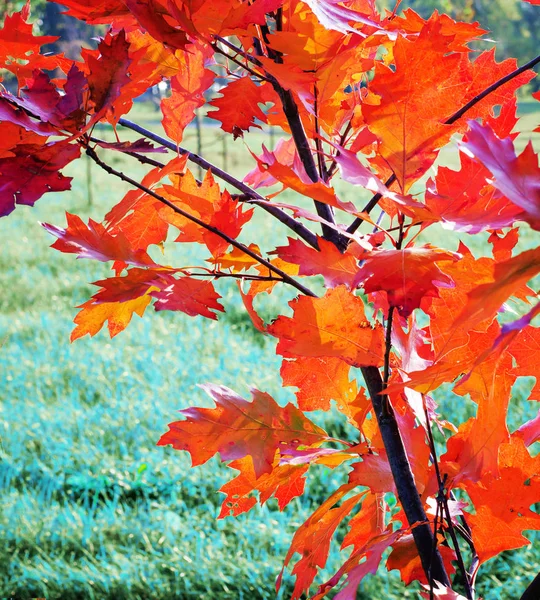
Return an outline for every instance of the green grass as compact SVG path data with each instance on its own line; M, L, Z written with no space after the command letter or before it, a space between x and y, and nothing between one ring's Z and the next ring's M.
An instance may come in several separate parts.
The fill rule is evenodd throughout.
M128 188L91 166L93 205L88 207L85 162L73 165L73 191L41 198L34 209L21 208L0 223L1 254L0 259L0 378L0 560L0 597L147 599L250 599L275 598L274 583L294 530L346 475L346 467L329 473L317 468L310 473L307 493L280 514L274 501L235 520L216 521L221 497L216 490L232 475L216 460L190 471L188 455L154 445L181 408L209 403L196 384L210 381L228 385L244 395L252 384L274 395L282 403L293 399L293 392L281 388L274 341L258 336L238 303L235 287L221 281L217 286L229 311L216 323L179 314L147 314L142 321L137 316L126 331L111 341L103 331L94 339L84 338L71 345L68 341L76 306L88 298L92 281L108 276L108 265L82 260L47 249L52 240L37 223L41 219L63 226L65 210L99 220ZM482 571L480 593L488 600L516 598L540 565L540 550L528 548L489 562ZM417 597L414 589L403 589L396 574L383 572L361 584L361 598ZM265 226L265 213L257 215L244 240L254 239L267 249L286 239L283 231ZM473 404L446 392L439 397L445 416L460 423L473 413ZM240 176L251 164L241 139L227 145L229 167ZM174 264L188 264L207 255L199 247L167 247L167 260ZM517 384L510 419L512 424L522 421L534 408L524 403L528 381ZM205 155L220 165L222 147L218 128L204 128ZM266 299L265 312L275 314L292 295L283 290ZM140 175L141 169L127 158L109 155L116 167ZM343 425L336 414L316 415L324 426L334 431ZM320 582L339 566L339 554L334 550ZM157 126L159 116L137 106L136 110L151 126ZM255 150L269 136L255 133L250 142ZM191 130L185 146L196 148ZM104 128L98 135L112 139L112 132ZM476 252L484 250L483 242L472 244ZM445 151L444 161L451 162L452 151ZM290 591L291 578L286 578L285 592Z

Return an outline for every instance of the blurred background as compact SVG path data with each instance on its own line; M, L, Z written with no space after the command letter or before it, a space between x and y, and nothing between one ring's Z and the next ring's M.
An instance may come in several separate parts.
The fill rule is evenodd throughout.
M217 520L222 496L216 490L235 475L215 460L191 471L188 455L154 445L182 407L210 404L196 384L209 381L227 385L246 396L251 385L270 393L281 403L294 400L293 389L282 389L274 341L255 332L239 301L235 286L221 281L217 286L227 310L218 322L149 311L142 320L135 316L127 330L111 341L106 332L68 344L75 308L95 291L89 283L108 276L108 265L66 256L48 248L53 241L37 221L65 225L65 210L99 221L128 189L83 158L65 170L73 179L71 192L45 195L34 208L20 207L7 219L0 219L0 557L0 597L79 599L275 599L275 582L294 531L346 476L347 466L331 471L315 467L310 471L306 493L280 513L274 500L236 519ZM499 60L513 55L522 64L539 52L540 9L519 0L413 0L401 3L427 17L436 8L463 20L477 20L491 32L478 50L496 45ZM531 545L488 562L481 571L478 592L486 600L517 598L540 568L540 549ZM242 140L230 140L202 111L187 132L185 145L242 178L253 163ZM39 34L62 36L57 49L76 59L80 45L93 46L96 29L61 14L61 6L37 0L31 7ZM358 598L381 599L416 598L417 591L402 587L397 572L381 572L363 581ZM241 238L267 249L285 241L286 231L257 214ZM443 388L436 396L441 412L458 425L474 414L475 405ZM147 95L136 104L129 117L154 131L160 131L159 91ZM510 428L533 416L534 409L525 400L533 382L522 377L514 388L509 417ZM455 251L461 238L477 255L491 252L484 236L457 235L443 230L436 242ZM167 243L166 261L176 265L195 264L207 255L198 247ZM539 122L538 104L523 97L519 107L523 134L516 143L522 148ZM345 435L346 424L337 412L314 415L314 419L333 435ZM263 315L282 313L292 293L280 289L264 300ZM109 163L139 179L145 169L130 157L104 154ZM277 142L275 131L257 130L245 137L252 151ZM345 530L339 530L327 567L317 580L324 581L340 564L337 548ZM456 149L451 146L441 153L441 163L456 166ZM115 135L109 126L99 125L96 134L112 142ZM22 2L2 2L2 12L19 10ZM538 242L526 231L520 247L529 247ZM288 577L279 598L287 598L292 588ZM129 132L121 131L122 139L136 139Z
M520 64L535 56L540 45L540 12L535 6L522 0L402 0L399 11L411 8L425 18L429 17L435 9L456 19L471 22L477 21L490 32L486 37L487 42L480 42L479 49L495 42L499 60L509 57L517 58ZM62 14L63 6L44 0L31 0L32 14L40 33L44 35L56 35L62 38L55 49L65 52L70 58L77 58L78 49L83 45L92 45L91 38L96 35L96 28L88 26L82 22ZM25 3L20 0L0 0L0 14L20 9ZM379 10L394 10L395 0L376 0ZM536 90L540 85L540 81L536 81Z

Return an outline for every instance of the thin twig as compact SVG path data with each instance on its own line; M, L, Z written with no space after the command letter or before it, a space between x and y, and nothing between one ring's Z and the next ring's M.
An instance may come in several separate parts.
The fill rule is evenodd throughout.
M472 536L472 532L464 514L461 514L459 519L462 523L455 523L454 525L456 529L469 546L472 555L471 564L468 571L470 578L471 587L474 592L475 585L475 581L479 566L479 559ZM456 498L453 492L450 490L450 499L455 500Z
M195 223L201 227L217 235L261 264L281 277L282 281L294 287L304 294L313 297L317 296L312 291L298 282L289 275L271 263L254 252L249 248L226 234L216 227L206 223L197 217L185 211L154 191L121 172L116 170L106 163L102 161L96 153L91 147L86 147L86 154L103 169L110 174L113 175L146 193L170 208L178 214Z
M269 81L268 77L262 74L256 72L247 65L243 63L235 57L230 55L219 47L217 43L212 43L211 46L216 53L220 54L229 60L233 62L245 70L253 76L263 81ZM241 53L240 56L244 56Z
M318 249L317 236L304 225L277 207L273 206L269 201L250 187L210 162L198 155L178 146L171 141L141 126L121 117L119 124L136 132L175 152L185 155L187 154L190 161L206 170L211 170L214 175L231 185L247 197L251 199L251 203L259 206L293 231L314 248Z
M432 553L431 562L433 563L438 544L437 536L439 515L440 509L440 505L437 501L434 523L433 538ZM434 578L432 573L430 570L429 585L430 600L434 600Z
M540 63L540 54L512 72L498 80L472 99L445 121L444 124L452 124L460 118L474 106L490 94L506 83L510 81L522 73L532 68Z
M240 47L234 44L225 38L218 35L213 35L214 39L215 39L227 47L232 50L237 54L243 56L247 60L248 60L258 67L263 68L262 62L254 56L246 52Z
M438 483L439 489L438 499L440 495L447 523L448 528L456 554L457 562L463 578L463 582L468 600L474 600L474 594L469 577L469 574L465 566L463 558L456 534L448 504L448 499L445 492L446 480L446 476L442 477L440 472L435 444L427 408L424 404L424 410L426 421L426 427L428 440L432 459Z
M392 332L393 317L395 308L395 306L391 305L388 310L388 314L386 326L385 347L383 375L383 385L385 390L388 386L388 384L390 373L390 358L392 346L391 338ZM388 395L385 393L383 400L383 413L386 417L390 412L390 405Z
M239 279L247 281L283 281L282 277L263 276L246 274L236 273L229 273L221 271L209 271L205 273L194 273L190 271L187 272L187 275L191 277L201 277L224 278L228 278Z
M340 137L340 140L338 141L338 145L343 147L346 142L347 136L352 128L352 118L347 124L343 132ZM338 167L335 154L331 161L332 162L328 170L328 177L331 178L337 169Z
M443 124L446 125L451 125L459 119L478 103L490 94L506 83L510 81L522 73L530 69L540 63L540 55L528 62L489 86L483 91L468 102L461 108L448 118ZM375 194L366 205L362 212L369 214L371 210L375 207L382 197L380 194ZM350 233L354 233L363 222L363 218L357 217L346 230ZM387 188L396 181L397 177L393 175L384 183Z
M326 167L325 162L320 135L320 131L318 111L318 89L316 84L314 84L314 104L313 108L314 112L315 132L315 142L319 172L320 178L326 183L329 179L328 171Z

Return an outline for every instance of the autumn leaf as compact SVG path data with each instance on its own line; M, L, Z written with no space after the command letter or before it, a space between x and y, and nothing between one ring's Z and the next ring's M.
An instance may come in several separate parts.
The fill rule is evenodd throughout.
M516 431L514 435L521 438L526 446L528 447L540 440L540 409L536 416L523 424Z
M220 121L223 131L233 134L234 138L243 137L243 133L253 127L261 128L256 122L257 120L263 123L267 122L266 116L259 106L275 98L269 85L257 85L250 77L246 76L232 81L221 91L222 97L212 100L209 104L218 110L208 112L208 117Z
M244 210L241 203L233 199L227 190L221 191L211 172L207 171L206 175L201 183L197 182L191 171L187 170L184 174L173 178L173 185L164 185L160 190L165 196L170 201L187 212L231 237L236 239L244 226L251 218L253 214L253 209ZM170 207L162 207L159 212L162 219L180 229L180 234L175 241L180 242L193 242L205 244L215 258L219 257L226 252L229 242L216 234L200 226L189 219L175 212Z
M412 9L408 8L400 15L395 15L388 25L390 29L400 32L405 32L409 34L419 34L427 25L444 45L449 51L462 52L467 52L470 50L468 43L481 37L487 30L482 29L477 22L473 23L469 23L456 21L446 14L440 14L436 9L429 19L424 19Z
M179 450L186 450L190 453L193 466L202 464L219 452L222 461L240 459L248 456L252 458L255 476L259 478L266 473L271 473L276 453L282 444L305 444L309 445L322 442L327 438L326 433L310 421L292 403L281 408L270 395L256 390L252 390L253 402L248 402L227 387L207 384L202 387L215 402L216 408L190 408L179 411L186 420L170 423L169 431L162 436L157 445L170 445Z
M473 288L468 294L468 301L461 314L455 323L461 325L466 323L471 327L477 323L493 317L507 299L518 291L523 292L523 286L540 271L540 247L522 253L506 261L495 263L492 281Z
M62 130L77 132L84 127L86 116L84 105L84 99L88 92L87 82L85 76L74 64L69 71L63 90L59 91L48 75L38 70L34 71L32 77L26 78L26 85L20 92L20 98L10 97L10 101L24 109L26 115L31 115L35 118L39 118L41 123L48 123L56 128L56 135L60 134ZM29 126L23 120L19 122L24 126ZM6 115L9 120L15 120Z
M338 31L345 34L352 33L365 36L366 34L359 29L351 25L351 23L364 25L370 28L379 29L379 24L368 16L376 15L367 15L355 10L342 6L331 0L306 0L306 2L323 26L327 29Z
M279 340L276 352L286 357L336 357L353 366L379 366L383 364L384 335L380 324L373 325L366 319L363 301L349 291L343 285L332 290L328 290L323 298L313 298L302 296L289 303L294 313L293 317L280 316L267 330Z
M171 97L162 100L161 107L163 114L163 128L169 137L178 144L182 141L185 127L192 121L195 115L195 110L205 103L204 93L210 88L214 81L215 74L204 66L206 57L203 46L193 44L188 47L187 51L182 54L182 59L179 63L179 71L171 80Z
M173 277L169 277L159 282L159 291L153 291L152 296L156 298L155 307L156 311L166 310L183 312L191 316L203 316L216 321L218 311L224 311L223 307L218 301L221 297L215 290L212 282L185 276L177 279Z
M128 84L130 80L128 73L128 68L132 61L129 55L129 44L126 39L125 32L122 30L115 35L109 33L98 46L99 57L89 55L87 63L89 72L87 78L90 91L90 98L94 105L94 113L93 121L99 120L107 111L112 109L115 101L121 94L122 88Z
M160 244L165 241L169 227L167 220L163 218L161 211L163 204L140 189L134 189L127 192L123 199L107 213L104 220L107 225L107 231L113 235L121 233L135 250L147 250L151 244ZM148 172L141 181L142 186L151 189L155 188L157 183L166 177L184 172L187 159L186 155L172 159L163 167L157 167Z
M466 245L460 243L458 253L462 256L459 261L447 263L443 269L455 283L454 287L438 289L438 298L429 298L424 309L430 317L427 342L431 342L433 349L433 355L429 357L431 364L423 364L417 369L407 371L408 382L398 384L393 382L389 387L390 393L405 386L423 393L428 393L438 387L441 383L453 381L459 376L470 369L478 357L494 341L495 331L488 339L483 335L472 344L469 324L465 323L458 323L458 318L462 313L468 299L468 293L480 284L493 282L494 259L484 257L476 260Z
M345 585L341 589L337 598L351 600L356 597L358 588L362 580L369 574L375 574L381 562L384 552L398 540L404 534L399 530L392 532L386 528L382 534L372 536L360 549L354 551L332 578L328 581L320 586L316 594L312 596L312 600L322 600L327 594L332 589L338 584L345 574L347 578Z
M269 294L272 292L278 281L274 280L270 281L261 280L257 281L253 281L249 289L249 295L254 297L258 294L265 292ZM286 262L278 258L272 258L269 262L287 274L293 276L298 275L298 266ZM272 273L265 265L259 265L255 267L259 275L263 277L267 277L272 275Z
M253 301L255 296L250 292L244 293L241 282L237 282L240 295L245 308L248 314L252 321L253 325L256 329L262 333L266 333L267 329L263 320L257 312L254 307Z
M225 36L245 33L247 28L251 25L256 24L262 25L266 23L266 14L272 12L281 6L283 0L255 0L250 3L246 3L241 0L235 0L228 2L216 2L212 0L204 0L194 4L190 2L180 3L171 6L172 14L184 31L194 38L209 38L214 35L220 35Z
M395 486L386 452L382 451L378 454L369 453L364 455L361 462L357 462L353 465L353 469L349 475L349 483L369 487L373 494L391 492L396 493Z
M22 10L11 15L4 11L5 17L3 27L0 31L0 67L13 73L17 78L19 85L23 85L36 69L52 70L60 68L67 73L72 63L61 54L40 54L41 47L48 44L53 44L58 40L58 36L34 36L33 31L33 25L28 22L30 15L30 4L28 0Z
M308 469L308 465L295 466L291 465L274 465L270 473L265 473L259 477L256 476L252 459L248 456L233 461L227 466L241 472L235 478L222 486L219 491L225 494L218 520L227 516L236 516L248 511L257 504L257 499L252 495L255 490L259 492L259 501L262 506L272 495L277 499L279 509L283 510L294 498L303 495L305 484L305 475Z
M166 279L169 275L170 269L146 269L134 267L128 270L126 275L112 277L94 282L93 285L97 286L101 289L92 296L92 299L95 304L106 303L121 303L136 299L148 293L151 288L159 289L161 278Z
M349 521L349 530L344 537L341 548L344 549L352 545L354 550L358 550L362 548L373 538L383 533L385 528L385 515L388 511L388 507L382 494L376 494L366 493L363 499L360 511Z
M355 400L358 393L356 382L349 379L350 367L347 363L337 358L304 357L293 360L284 360L280 372L284 386L293 386L299 389L296 395L299 408L304 411L321 410L329 410L331 400L335 400L340 407L347 407Z
M389 571L396 569L400 571L400 576L405 585L409 585L414 581L418 581L424 584L428 584L428 580L424 572L418 552L412 534L406 534L394 543L391 552L386 563L386 567ZM455 572L452 561L456 560L456 555L453 549L447 545L439 544L439 550L441 554L448 574L451 575Z
M129 10L123 1L116 0L64 0L61 5L68 7L66 14L78 19L85 21L90 24L110 24L117 18L128 19L133 24L136 22L134 18L127 17Z
M216 258L213 258L208 261L222 269L230 269L235 273L239 273L252 267L260 264L259 262L235 246L231 251ZM260 248L257 244L251 243L248 247L251 251L261 256L262 256Z
M301 167L296 165L299 161L293 139L280 138L277 143L272 153L278 163L284 165L298 169ZM264 164L264 158L265 154L264 152L258 156L257 166L244 177L243 181L255 189L262 187L272 186L279 181L262 167L259 167L259 164Z
M493 186L488 183L489 173L485 167L464 153L460 153L461 168L456 171L443 166L439 168L435 179L428 182L425 199L425 208L418 209L412 208L407 211L418 222L422 222L424 227L431 222L441 222L453 230L474 234L482 231L510 226L521 217L522 210L499 193Z
M16 205L33 206L37 200L46 193L52 191L56 192L69 190L71 186L71 178L63 176L59 171L80 155L80 149L75 145L59 142L46 144L22 144L11 148L10 153L15 156L0 159L0 173L1 177L0 192L0 217L9 215L14 210Z
M50 246L64 253L72 253L77 254L77 258L89 258L105 262L114 260L121 263L139 266L156 266L145 251L133 249L124 235L120 231L114 236L109 233L103 225L90 219L87 225L77 216L66 212L67 228L63 229L46 223L41 224L47 231L59 239Z
M96 144L100 147L111 150L127 153L139 153L143 154L148 153L166 153L167 149L161 146L155 146L144 138L141 138L133 142L126 141L122 142L107 142L103 140L96 141Z
M354 256L348 252L342 253L333 243L321 238L317 239L319 250L308 246L300 240L288 237L288 246L277 247L272 253L288 263L299 265L298 275L322 275L326 286L330 289L342 284L351 288L358 272L358 262Z
M362 285L366 293L385 290L390 306L395 306L404 317L409 316L414 309L419 308L423 298L439 297L439 287L454 287L454 281L438 267L438 263L454 262L459 259L459 255L437 248L425 246L420 248L406 248L402 250L378 250L366 254L361 267L355 277L354 286Z
M466 55L449 52L445 43L441 43L439 34L442 27L440 23L434 28L427 23L413 40L398 36L393 48L394 68L379 62L375 69L375 76L370 85L370 95L362 110L368 128L379 138L378 151L395 175L402 191L406 194L413 182L420 178L435 161L439 149L447 143L454 132L462 130L465 123L444 124L455 112L489 85L515 69L515 61L509 60L496 64L493 51L483 53L472 64ZM494 97L478 103L468 114L472 118L488 116L492 105L498 103L503 104L512 97L516 89L530 79L530 73L524 73L499 89ZM451 89L451 93L441 92Z
M529 399L540 401L540 377L537 373L536 366L537 365L536 358L540 349L540 328L530 326L526 326L521 329L508 345L508 351L514 360L513 373L518 376L532 375L536 377L536 382L531 392ZM531 317L540 310L538 303L526 317ZM504 325L501 329L501 335L508 334Z
M176 27L174 23L171 23L171 18L159 0L126 0L123 3L131 15L137 19L139 25L156 39L166 45L174 49L184 49L190 42L186 32ZM105 0L106 3L112 0Z
M467 516L475 542L475 548L482 563L503 551L523 546L531 542L521 534L525 530L540 530L540 516L529 508L538 501L540 490L540 459L531 457L520 436L513 436L508 443L501 445L499 458L500 476L490 475L484 476L481 483L467 486L467 491L476 508L476 514Z
M92 298L79 307L81 309L74 319L76 326L72 333L70 338L72 342L88 333L92 337L98 333L107 321L108 323L108 328L111 338L117 335L128 326L134 313L141 317L152 298L148 295L144 295L125 302L111 302L95 303Z
M517 377L512 373L512 358L507 352L500 356L495 355L475 368L467 380L462 381L454 390L455 394L464 395L469 394L478 405L476 417L468 420L458 428L458 432L447 441L447 451L441 458L441 462L447 464L446 471L456 482L466 479L473 481L481 480L490 473L497 475L499 468L499 454L501 445L507 441L509 435L506 422L512 387ZM478 334L471 334L471 343L482 348L482 344L490 345L489 341L480 342L479 338L487 336ZM496 332L495 323L491 329ZM493 333L489 338L493 339Z
M297 551L302 557L295 565L292 572L296 577L295 585L291 600L296 600L300 598L303 592L307 591L312 583L319 569L325 567L330 547L330 543L335 531L342 521L351 511L361 498L362 494L356 495L343 501L340 506L336 506L337 502L343 498L354 486L346 483L330 496L308 519L304 524L299 527L295 533L289 550L285 559L284 568L288 565ZM279 590L283 573L283 569L277 581L277 589Z
M469 124L470 128L466 141L461 143L462 149L480 161L494 176L493 185L512 202L523 210L522 218L528 222L534 229L540 230L540 169L537 156L530 141L521 154L516 157L512 140L508 138L501 140L493 132L489 126L482 126L472 120Z

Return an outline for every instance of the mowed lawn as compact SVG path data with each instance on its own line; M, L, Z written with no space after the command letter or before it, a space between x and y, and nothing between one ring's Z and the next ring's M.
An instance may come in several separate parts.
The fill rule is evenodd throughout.
M274 341L256 334L239 302L235 286L225 281L217 285L228 311L217 323L180 314L147 312L143 320L135 316L127 330L111 341L106 332L69 343L75 309L93 293L89 283L110 275L107 265L63 255L49 248L53 240L37 221L65 225L64 210L99 220L128 188L83 159L68 170L74 176L73 191L43 197L33 209L22 207L0 222L0 380L0 597L147 599L254 599L275 597L275 581L294 531L346 476L347 466L329 472L321 468L311 468L306 494L280 513L274 500L236 519L216 520L222 496L216 490L235 474L215 460L191 470L188 455L154 445L181 408L193 405L211 405L197 385L206 382L224 383L247 397L250 385L269 392L282 404L295 398L292 389L282 390ZM540 567L540 550L529 547L489 562L481 571L479 593L487 600L517 598ZM232 172L243 175L253 164L241 139L223 145L219 128L204 127L203 152L220 167L225 159ZM364 581L359 598L416 598L416 590L401 587L397 572L381 573ZM286 240L286 231L258 213L242 239L268 249ZM447 391L438 394L444 416L459 424L474 413L474 404ZM535 413L535 407L524 401L532 381L523 378L516 383L509 419L511 427ZM192 265L208 254L199 247L167 244L164 260L171 265ZM432 242L455 249L460 236L477 253L489 251L483 238L434 233ZM269 316L285 311L292 292L283 289L265 300L264 311ZM344 431L344 420L336 413L313 415L321 425L334 432ZM132 159L108 155L115 167L140 177L144 169ZM157 129L160 114L139 105L135 115ZM366 195L351 188L340 190L345 198L361 206ZM336 544L320 583L340 565ZM531 131L540 119L528 106L522 128ZM261 142L274 143L267 134L256 134L247 141L257 151ZM443 162L456 165L454 148L444 152ZM280 597L287 597L292 579L287 577ZM539 243L531 233L523 242L523 247ZM194 129L185 144L195 150ZM97 134L112 140L111 130L100 130ZM89 205L88 182L93 192ZM338 531L338 542L346 529Z

